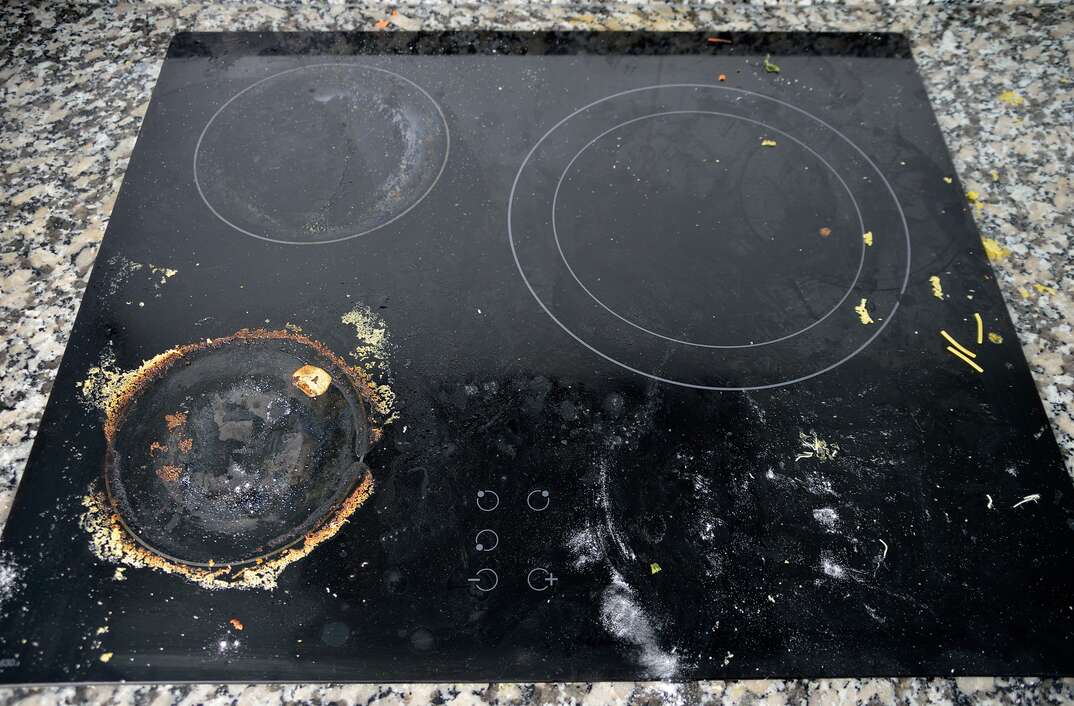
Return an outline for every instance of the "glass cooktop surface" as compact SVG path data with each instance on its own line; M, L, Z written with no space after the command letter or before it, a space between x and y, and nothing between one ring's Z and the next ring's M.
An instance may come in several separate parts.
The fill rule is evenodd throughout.
M1052 675L1074 672L1074 500L1066 471L904 36L885 34L410 33L178 34L170 46L0 546L4 563L18 577L0 608L0 680L10 683L128 681L450 681L985 674Z

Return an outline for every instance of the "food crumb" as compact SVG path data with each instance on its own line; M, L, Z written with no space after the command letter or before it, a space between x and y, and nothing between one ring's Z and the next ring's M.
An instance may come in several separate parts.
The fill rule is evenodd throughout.
M993 332L988 332L988 339L991 343L995 344L999 344L1003 342L1003 338L1000 334Z
M1038 293L1043 294L1048 294L1053 295L1057 293L1057 289L1056 288L1038 283L1034 283L1033 287Z
M1024 98L1017 93L1011 90L1006 90L999 94L999 100L1002 102L1012 106L1021 106L1024 102Z
M780 73L781 69L778 65L775 64L770 61L770 55L766 55L764 61L763 65L764 69L767 73Z
M941 300L944 298L941 281L939 276L933 275L929 279L932 289L933 296Z
M808 435L799 430L799 440L802 450L796 454L795 463L804 459L814 458L820 462L834 461L840 450L838 443L831 443L821 438L813 429Z
M229 623L234 629L238 631L243 631L244 627L243 623L237 618L233 618L229 619Z
M980 198L979 192L971 190L966 193L967 200L973 203L978 202Z
M111 660L113 656L113 652L106 652L99 655L99 660L103 663L107 663Z
M777 145L777 142L774 140L765 138L761 140L761 145L765 147L773 147Z
M946 176L944 177L943 178L944 182L948 184L952 184L954 182L953 181L952 177Z
M992 238L983 238L982 241L987 258L993 262L997 262L1009 256L1011 251Z
M166 426L169 431L173 431L186 425L187 419L187 414L183 412L178 412L174 414L166 414L165 417Z
M831 228L827 227L823 227L819 229L819 235L822 237L826 237L830 236L832 232Z
M173 483L178 481L182 475L182 469L178 466L167 464L156 469L156 475L163 481L169 483Z
M721 83L727 80L727 76L724 74L719 74L718 79Z
M127 567L117 567L113 575L113 579L116 581L122 581L126 580L125 572Z
M663 570L658 563L654 562L650 564L651 574L655 574Z
M867 308L867 299L862 297L860 304L854 307L854 310L857 314L862 324L865 325L876 323L871 316Z
M869 231L863 234L863 240L866 246L873 247L874 239L873 232Z
M309 364L299 367L292 375L292 383L310 398L318 397L327 391L331 383L331 377L325 370Z

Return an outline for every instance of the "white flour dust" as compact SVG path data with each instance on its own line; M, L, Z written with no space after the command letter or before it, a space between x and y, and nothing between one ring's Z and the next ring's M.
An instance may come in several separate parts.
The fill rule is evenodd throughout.
M638 660L653 676L661 678L671 678L678 670L678 656L661 649L651 622L648 616L637 600L633 590L614 569L611 583L603 592L601 610L601 623L610 634L619 639L634 645L639 649Z
M839 518L838 513L832 508L826 507L813 510L812 514L815 521L828 532L835 532Z

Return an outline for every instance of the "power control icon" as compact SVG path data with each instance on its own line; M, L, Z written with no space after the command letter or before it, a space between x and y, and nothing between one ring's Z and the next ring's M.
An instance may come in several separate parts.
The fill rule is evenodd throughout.
M528 507L532 510L539 512L546 510L549 506L550 502L550 494L548 490L538 489L530 492L527 496L526 500Z
M472 577L467 579L468 582L480 591L487 592L494 590L498 584L498 576L495 571L489 568L482 568Z
M476 494L476 503L479 509L485 512L490 512L494 510L498 507L500 500L498 495L495 491L489 490L479 490Z
M532 590L540 592L544 591L553 586L559 579L546 569L542 567L531 569L527 576L527 583Z

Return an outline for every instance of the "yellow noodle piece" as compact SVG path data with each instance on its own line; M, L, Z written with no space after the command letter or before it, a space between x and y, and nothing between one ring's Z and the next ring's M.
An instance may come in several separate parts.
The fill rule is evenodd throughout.
M939 332L949 343L965 355L971 358L975 358L977 355L958 342L948 333L944 329Z
M948 345L947 350L960 359L972 368L979 373L983 373L983 369L979 365L969 358L964 355L958 350Z

